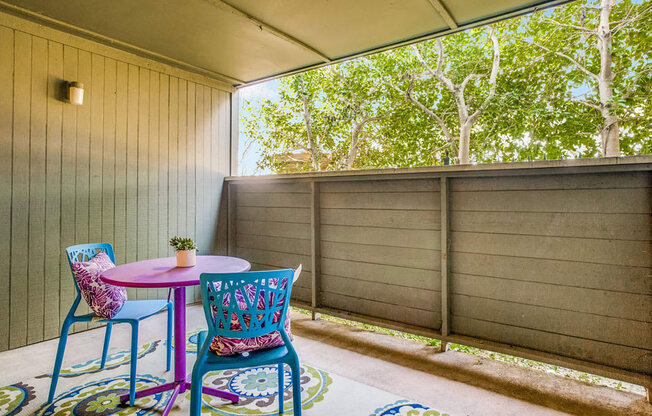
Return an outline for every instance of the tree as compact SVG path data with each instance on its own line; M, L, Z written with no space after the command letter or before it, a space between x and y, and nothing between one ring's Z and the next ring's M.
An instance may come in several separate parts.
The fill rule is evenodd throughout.
M361 146L361 139L365 134L365 130L370 124L381 120L384 116L386 102L373 73L364 60L348 61L340 65L329 67L334 78L325 87L327 95L332 101L339 104L341 121L350 126L350 132L347 144L348 150L343 159L341 166L347 169L353 169Z
M466 90L469 84L486 77L487 74L476 72L477 66L468 73L447 60L447 55L441 38L435 39L437 57L434 69L427 61L426 54L432 47L432 42L425 42L421 45L412 45L412 49L425 74L418 72L406 72L402 78L408 81L407 88L403 89L390 82L392 87L403 92L408 99L437 123L446 139L456 153L459 163L466 164L470 163L469 155L471 131L474 124L490 104L495 95L498 74L500 67L500 51L498 39L494 30L490 28L489 35L492 46L493 57L491 61L486 96L473 110L471 109L475 96L471 95L467 97ZM437 111L422 102L415 93L415 80L429 81L431 79L436 80L451 94L457 110L458 124L458 132L457 137ZM483 54L480 48L465 48L476 54ZM469 32L470 37L476 38L475 34L478 30ZM482 61L482 56L477 56L476 64ZM463 64L467 64L472 61L467 58ZM459 149L454 143L459 140ZM455 51L465 52L464 48ZM451 71L451 76L445 73Z
M264 151L258 166L270 168L274 171L286 171L286 165L291 165L293 170L306 171L311 170L318 171L331 168L331 161L329 156L336 147L342 131L337 112L332 103L327 99L323 86L328 80L328 73L324 69L308 72L285 78L281 84L280 101L263 100L259 103L249 103L251 116L245 119L243 123L245 136L261 143ZM309 156L307 164L297 156L297 151L305 152Z
M499 161L595 157L614 153L614 133L620 154L652 153L650 130L652 126L651 74L652 20L649 0L640 3L633 0L585 0L494 24L489 28L472 29L410 47L404 47L282 79L279 100L249 103L255 111L244 112L245 136L261 144L263 155L258 165L277 172L441 165L446 150L451 150L459 163L489 163ZM603 66L604 57L610 55L611 65ZM602 89L601 80L610 82ZM600 7L606 2L612 9Z
M362 149L369 155L369 144L366 140L374 138L369 125L382 119L385 110L383 94L363 61L358 60L281 79L280 99L277 103L266 99L261 104L247 103L251 107L249 113L257 116L244 119L245 135L251 140L258 140L263 144L264 153L259 165L283 172L289 166L296 170L353 169ZM364 162L357 167L366 167Z
M650 6L646 4L633 4L628 1L619 2L620 7L616 10L616 0L601 0L597 8L591 2L577 6L571 6L557 11L552 18L544 15L538 16L543 25L533 25L535 32L529 34L536 38L542 38L548 44L543 44L534 40L523 40L549 54L562 58L576 71L583 75L586 85L591 86L595 93L593 97L583 98L578 101L598 112L601 118L600 132L602 156L620 156L620 144L618 106L636 89L639 79L650 72L650 68L640 68L625 91L621 91L620 97L614 96L614 91L617 87L616 76L625 77L630 67L621 68L623 64L632 63L625 49L619 48L618 52L614 51L614 36L627 36L626 32L631 28L635 29L635 23L649 18ZM618 15L617 20L612 19L614 13Z

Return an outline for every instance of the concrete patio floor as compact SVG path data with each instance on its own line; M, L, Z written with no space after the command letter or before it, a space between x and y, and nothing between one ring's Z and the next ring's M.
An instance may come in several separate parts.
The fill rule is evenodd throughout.
M293 313L292 327L295 338L294 344L302 361L313 366L456 415L516 415L541 416L569 414L594 415L652 415L652 407L641 396L592 385L533 370L454 351L437 354L435 348L420 343L321 320L313 321L305 315ZM12 383L42 374L44 368L51 368L57 345L56 339L14 350L0 353L0 366L3 380ZM64 363L98 358L101 350L104 330L100 328L70 336ZM140 343L163 338L166 315L159 315L145 321L141 326ZM119 325L114 328L111 343L111 352L128 348L130 339L129 326ZM198 304L187 308L187 330L205 327L203 312Z

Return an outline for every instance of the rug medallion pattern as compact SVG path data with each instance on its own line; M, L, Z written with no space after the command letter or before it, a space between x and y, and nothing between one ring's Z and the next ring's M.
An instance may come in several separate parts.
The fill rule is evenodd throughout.
M36 415L45 416L64 414L78 416L87 416L128 415L141 416L158 414L160 409L164 407L171 393L169 391L137 399L134 407L122 406L119 399L121 395L129 392L129 376L118 376L88 383L74 388L56 397L53 403L43 407ZM136 390L152 387L164 383L164 379L148 375L138 375L136 379Z
M278 414L278 369L277 365L250 368L242 370L228 370L208 373L204 380L205 384L218 389L230 391L239 395L240 399L238 403L234 405L208 395L203 395L204 412L211 415L224 415L228 416L251 415L265 416ZM323 400L333 380L326 372L306 365L301 365L300 378L302 409L310 409L317 403ZM284 370L283 397L284 409L287 414L292 414L292 398L291 373L287 366Z
M376 411L369 416L451 416L447 413L442 413L423 405L405 400L399 400L399 401L375 410Z
M0 387L0 414L3 415L10 416L16 414L33 399L35 398L34 389L32 386L20 382L15 384L3 387Z

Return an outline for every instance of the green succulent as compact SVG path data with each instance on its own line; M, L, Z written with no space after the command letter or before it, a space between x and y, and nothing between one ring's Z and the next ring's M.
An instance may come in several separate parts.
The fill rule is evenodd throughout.
M186 238L174 236L169 241L171 247L173 247L176 251L189 250L193 250L199 251L198 247L191 238Z

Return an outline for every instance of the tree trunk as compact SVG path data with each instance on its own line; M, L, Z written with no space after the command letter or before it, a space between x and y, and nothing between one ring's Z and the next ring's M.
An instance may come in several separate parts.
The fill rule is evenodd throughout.
M351 141L349 151L346 162L346 166L347 170L353 169L354 162L357 155L359 135L362 125L354 122L351 137Z
M612 83L614 75L612 68L612 35L610 25L610 15L614 4L614 0L602 0L600 8L600 21L597 30L597 45L600 52L600 71L598 75L598 89L600 104L600 111L602 119L601 138L603 156L611 157L620 155L619 142L619 133L618 122L615 109L617 108L613 100L613 90Z
M305 86L303 82L303 78L299 76L299 81L301 89L301 100L303 105L304 113L303 115L304 119L311 157L311 164L314 171L321 171L321 154L313 134L312 127L312 123L309 105L308 104L308 95L305 90Z
M314 139L312 129L310 113L307 101L307 99L304 94L303 100L302 98L304 109L304 121L306 126L306 130L308 138L311 156L311 161L312 167L314 171L321 171L320 154Z
M488 107L495 96L498 74L500 67L500 50L497 36L492 27L489 32L493 48L493 55L491 71L489 79L489 93L483 102L471 115L464 95L467 84L484 76L480 74L468 74L460 84L455 84L452 79L443 74L445 52L441 39L437 39L438 55L437 67L433 70L426 62L417 46L412 46L419 61L433 77L441 83L453 95L458 112L458 119L460 124L459 149L456 161L461 164L470 164L470 138L471 128L478 118ZM411 93L414 79L413 75L408 91L405 92L406 96L420 108L437 121L448 140L452 144L452 135L448 130L443 120L431 110L413 97Z
M610 157L615 157L620 156L619 137L619 130L617 118L614 114L609 114L605 115L603 112L603 127L601 131L601 137L603 149L603 156Z
M468 122L463 122L460 127L459 148L458 156L459 164L470 164L469 150L470 152L470 138L471 126Z

